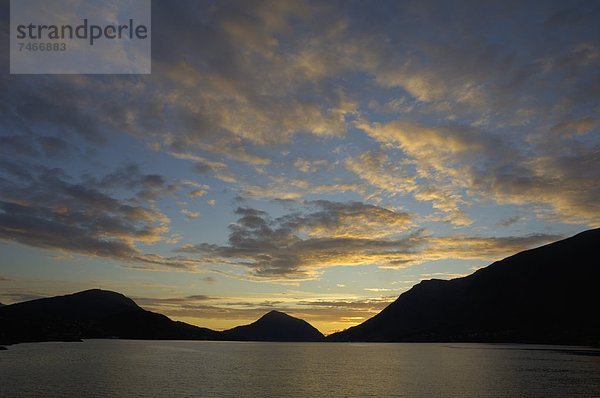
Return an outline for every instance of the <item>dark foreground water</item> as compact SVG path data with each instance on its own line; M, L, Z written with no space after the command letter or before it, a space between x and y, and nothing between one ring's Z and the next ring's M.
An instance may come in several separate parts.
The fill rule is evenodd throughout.
M600 352L578 348L527 345L435 344L267 343L91 340L81 343L44 343L15 345L0 353L0 397L245 397L511 397L600 397Z

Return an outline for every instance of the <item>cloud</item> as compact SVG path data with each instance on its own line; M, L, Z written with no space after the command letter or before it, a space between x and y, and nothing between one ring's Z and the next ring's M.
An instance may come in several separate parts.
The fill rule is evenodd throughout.
M376 238L388 236L405 231L412 226L411 217L408 213L398 211L360 202L354 202L342 203L323 200L303 202L320 210L305 214L297 214L281 217L279 221L287 227L306 233L308 237L361 238Z
M560 25L544 23L544 19L566 12L559 4L548 5L543 10L524 3L515 8L480 3L460 10L450 18L442 11L443 7L397 5L403 12L397 23L400 27L393 33L387 32L396 40L395 51L386 57L380 55L374 67L377 82L386 87L401 87L415 100L417 107L437 115L446 113L446 117L467 117L482 121L520 123L531 119L561 117L579 108L590 106L589 96L598 89L595 78L588 74L594 62L598 62L593 45L589 46L589 39L598 35L591 30L591 18L598 15L598 8L588 4L574 5L571 11L588 16L575 25ZM428 35L421 34L416 21L424 20L434 27ZM561 31L561 39L549 39L541 43L532 38L536 35L547 37ZM561 106L548 98L560 99ZM497 21L511 21L498 26ZM534 22L533 13L539 18ZM548 114L551 109L558 113ZM502 41L493 38L502 37Z
M552 127L551 131L555 133L563 136L570 137L578 135L583 135L590 132L598 127L598 120L594 118L590 117L586 117L581 119L564 121Z
M94 113L98 106L89 102L89 93L85 94L85 85L82 79L71 79L59 81L55 79L38 79L34 85L22 79L9 79L8 75L0 79L0 98L4 101L9 100L12 105L3 107L3 116L0 122L0 131L10 134L3 138L3 147L9 147L17 151L21 156L34 157L39 153L48 154L53 156L64 152L68 145L64 139L65 136L91 144L101 144L105 142L106 136L99 127L98 118ZM60 126L60 137L48 134L55 129L48 129L47 126ZM79 112L72 112L76 108Z
M165 266L182 269L192 268L196 263L189 259L142 253L137 244L151 244L168 239L170 219L151 204L161 190L171 191L163 177L136 173L126 174L119 170L100 179L85 177L78 182L73 182L73 178L60 169L54 169L22 163L18 164L0 164L0 239L41 248L120 260L129 263ZM105 192L109 188L124 185L138 192L130 199L122 199Z
M196 198L204 196L210 190L210 186L206 184L200 183L193 181L188 180L184 180L182 183L183 186L191 187L192 189L188 192L188 196L194 198Z
M583 223L592 226L600 225L600 202L599 198L600 188L597 182L600 177L600 147L591 148L575 147L561 154L538 156L521 165L494 170L486 176L476 174L474 179L476 192L494 198L498 203L520 204L535 203L548 206L550 211L543 209L539 211L540 216L547 219L571 223Z
M161 298L157 298L135 297L133 299L137 304L143 307L151 307L181 305L185 304L189 305L193 305L196 303L200 303L208 301L215 300L216 299L205 295L191 295L189 296L181 297Z
M115 171L104 176L99 180L93 177L89 176L85 178L86 183L101 189L107 189L124 188L137 191L134 196L136 200L140 202L153 201L175 193L181 186L167 181L166 177L156 174L144 174L136 164L129 164L119 168Z
M454 187L437 183L417 183L418 179L432 175L430 174L424 175L424 169L414 170L409 159L394 163L386 154L367 151L356 157L350 157L345 160L345 167L371 186L392 196L411 194L415 200L432 202L432 207L445 214L436 218L442 221L447 221L460 226L470 225L472 221L461 208L465 203Z
M35 156L39 154L38 149L31 145L30 141L23 137L17 135L8 136L0 137L0 150L6 153L17 154L21 156Z
M236 213L239 217L236 223L230 225L229 245L220 245L203 243L183 245L177 252L200 255L200 261L209 264L233 265L247 269L250 277L279 280L284 279L312 279L324 268L335 266L353 266L374 264L384 268L404 268L421 262L452 258L459 259L494 259L558 239L560 236L540 234L521 237L473 237L460 235L441 237L428 236L421 231L407 231L411 224L409 214L362 203L340 203L324 201L302 202L308 208L272 219L266 212L252 208L238 208Z
M336 32L325 23L315 33L290 23L295 20L311 23L321 20L325 22L336 11L332 7L302 2L283 2L275 7L271 3L258 1L239 4L234 7L221 4L213 8L199 8L195 2L181 2L176 6L158 6L156 26L166 34L153 42L154 76L149 95L145 101L160 103L158 112L152 108L147 109L169 121L169 135L161 135L153 127L160 148L179 153L184 149L199 155L203 152L217 153L232 160L257 165L268 165L271 161L270 157L261 155L254 147L289 142L292 136L304 131L317 136L342 136L347 128L345 118L355 113L355 105L341 90L329 90L321 84L332 75L327 65L322 65L321 55L328 53L321 46L324 31L332 31L329 35L342 36L344 32ZM129 113L130 123L140 124L144 121L145 109L141 112L134 110ZM215 169L213 164L200 162L196 165L200 170ZM173 45L173 37L177 37L177 45Z
M116 76L41 77L34 83L5 76L0 81L3 108L1 148L24 157L51 156L79 150L79 142L91 147L110 142L111 135L127 134L177 158L191 161L198 173L208 173L231 185L243 181L242 196L300 198L307 195L308 188L282 188L279 180L260 185L235 167L242 163L260 167L280 176L269 150L278 145L287 145L304 133L326 143L328 139L346 139L357 120L359 128L382 145L383 163L396 169L375 177L376 164L365 164L369 170L359 170L361 154L354 154L345 166L376 187L431 203L440 218L461 227L473 222L464 209L470 202L463 191L472 188L464 179L474 175L464 163L476 163L484 172L493 171L484 161L489 155L492 168L526 164L531 153L538 157L555 155L529 147L528 135L539 134L589 140L597 128L595 100L600 88L595 72L600 59L593 22L599 10L583 3L567 7L551 3L541 10L525 3L510 7L485 3L459 9L450 20L440 7L413 2L368 4L354 3L350 6L317 2L245 2L234 7L226 3L204 7L190 1L180 1L176 6L157 4L155 25L163 34L153 40L154 75L143 78ZM302 152L295 159L295 169L308 173L327 171L328 166ZM388 120L398 120L375 128L379 115L370 111L365 98L374 98L392 112ZM511 154L499 145L506 134L523 155L499 163L494 153ZM320 184L318 194L340 189L364 194L357 185L347 181L339 184ZM582 209L572 204L556 206L558 198L549 203L564 220ZM588 209L576 221L595 222ZM410 162L389 150L389 146L400 147ZM430 22L428 34L422 34L422 20ZM381 23L394 14L394 23ZM478 184L476 192L491 188ZM542 41L522 38L546 37Z
M187 194L191 197L201 197L205 195L206 193L206 191L204 190L196 189L191 191Z
M314 275L315 270L331 265L356 265L387 261L409 252L411 248L411 236L393 240L378 240L377 237L387 237L407 230L411 223L409 214L359 202L341 203L325 201L302 202L307 211L285 215L274 219L263 211L251 208L237 208L236 213L239 217L236 223L230 225L229 246L203 244L183 246L177 251L187 253L199 253L203 254L202 261L209 263L222 263L242 265L250 268L255 275L269 277L305 278Z
M17 292L2 292L0 295L2 298L2 302L7 305L10 304L23 302L48 297L34 292L22 291Z
M402 120L404 121L394 121L384 124L371 124L359 123L357 126L379 142L397 145L408 156L408 160L416 166L416 174L420 177L429 177L438 178L447 177L460 178L460 162L476 162L489 157L493 158L496 152L503 149L504 142L473 127L462 125L454 125L430 127L420 123Z
M416 200L432 201L434 207L448 214L448 221L461 225L467 225L471 222L461 209L478 196L503 204L538 204L553 212L555 218L565 222L597 225L600 221L597 210L600 205L597 194L600 164L599 147L570 142L555 143L542 141L526 149L519 147L520 140L508 141L488 132L467 126L439 126L429 127L419 123L403 121L397 121L384 124L358 124L361 129L378 141L397 146L407 157L406 161L415 167L414 177L425 180L417 187L405 186L404 190L412 192ZM386 188L390 184L381 184L382 177L368 167L381 167L373 157L368 155L363 171L357 173L364 179L373 178L373 185ZM354 159L348 159L345 165L353 171ZM543 215L543 207L538 214Z
M508 217L503 219L498 222L498 225L505 227L507 227L519 222L523 220L523 217L518 215L514 215L516 216Z
M433 273L423 273L419 274L419 277L423 279L420 280L426 279L424 278L431 279L451 279L464 277L468 275L468 274L447 273L445 272L435 272ZM474 270L476 270L483 267L480 266L479 266L471 268ZM416 280L415 282L411 282L411 283L416 284Z
M294 166L299 170L305 173L313 173L318 171L320 167L326 167L329 165L329 161L325 160L318 160L312 161L300 158L299 158L294 161Z
M193 211L186 209L182 209L180 212L188 218L196 218L200 217L201 213L197 211Z
M364 187L360 184L352 182L344 182L342 181L324 184L315 184L306 179L296 179L279 175L269 176L269 183L258 185L243 184L240 188L240 196L248 198L263 199L292 200L296 200L301 199L310 195L321 194L336 194L350 192L356 192L362 194L365 192Z
M514 254L518 252L562 239L564 237L560 235L538 233L522 236L484 237L480 237L461 235L438 237L428 237L428 249L422 253L423 257L429 260L438 260L450 258L457 259L475 259L498 260L505 256Z
M438 7L410 2L370 5L357 3L347 6L310 1L283 2L275 8L271 2L251 1L233 7L227 3L202 7L191 1L180 1L176 6L155 4L156 26L163 34L153 40L153 77L141 79L118 77L39 78L34 86L21 80L3 79L2 91L15 105L4 119L10 132L16 126L34 129L46 121L70 133L97 140L112 128L158 144L164 151L187 149L198 154L208 152L250 164L270 164L270 156L261 156L255 146L287 143L295 134L308 133L318 137L344 137L350 121L360 112L363 93L393 94L389 102L403 100L413 105L415 113L445 114L451 120L465 115L474 122L485 120L523 119L530 115L545 115L560 98L561 118L583 103L588 108L599 87L592 72L599 61L593 22L598 10L587 4L572 6L575 13L587 16L571 30L551 21L562 9L553 3L542 10L523 3L510 9L494 4L479 4L457 10L452 19ZM422 20L429 21L429 34L422 34ZM542 36L549 38L543 42L522 39ZM552 35L557 25L560 39ZM537 18L534 24L529 19L534 12ZM394 23L382 23L393 15Z
M223 162L210 160L204 157L184 152L174 152L174 151L169 154L179 159L190 160L194 162L193 170L201 174L208 172L214 173L215 178L228 183L235 183L238 181L235 177L229 170L227 164Z
M405 162L392 160L383 152L366 151L357 156L346 158L344 163L346 168L371 185L381 190L389 192L393 194L399 194L403 195L417 190L418 186L416 179L415 173L409 169L409 165Z

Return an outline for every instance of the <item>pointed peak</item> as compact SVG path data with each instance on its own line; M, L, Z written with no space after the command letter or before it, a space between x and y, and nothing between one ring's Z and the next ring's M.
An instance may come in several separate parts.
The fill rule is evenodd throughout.
M262 318L276 318L291 317L291 316L283 312L275 310L272 310L270 311L261 317Z
M319 341L323 339L323 335L315 328L303 319L293 317L283 312L275 310L271 310L265 314L259 319L251 324L239 326L230 330L224 331L225 335L234 340L265 341Z

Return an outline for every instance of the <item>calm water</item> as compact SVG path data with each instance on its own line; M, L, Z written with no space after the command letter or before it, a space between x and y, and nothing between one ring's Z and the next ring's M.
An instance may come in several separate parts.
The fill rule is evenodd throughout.
M577 397L600 397L600 356L598 351L579 353L560 347L469 344L361 344L339 343L266 343L90 340L83 343L42 343L11 346L8 351L0 351L0 397L303 397Z

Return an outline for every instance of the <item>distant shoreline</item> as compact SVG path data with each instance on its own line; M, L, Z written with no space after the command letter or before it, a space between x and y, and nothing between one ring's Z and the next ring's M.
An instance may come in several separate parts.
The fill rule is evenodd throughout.
M205 342L228 343L247 343L302 344L349 344L353 345L360 344L376 345L381 344L448 344L450 348L463 349L472 349L476 347L465 347L453 346L463 344L478 345L493 345L500 346L496 348L490 347L486 349L513 350L538 351L551 351L575 354L577 355L600 356L600 346L580 344L562 344L527 342L490 342L480 341L476 342L470 341L401 341L397 342L353 341L329 341L325 340L321 341L271 341L249 340L210 340L174 339L146 339L124 338L88 338L90 339L26 341L11 343L3 343L0 347L0 351L7 350L11 346L22 344L53 343L83 343L87 341L112 341L116 340L123 341L156 342ZM546 348L536 348L531 346L542 346Z

